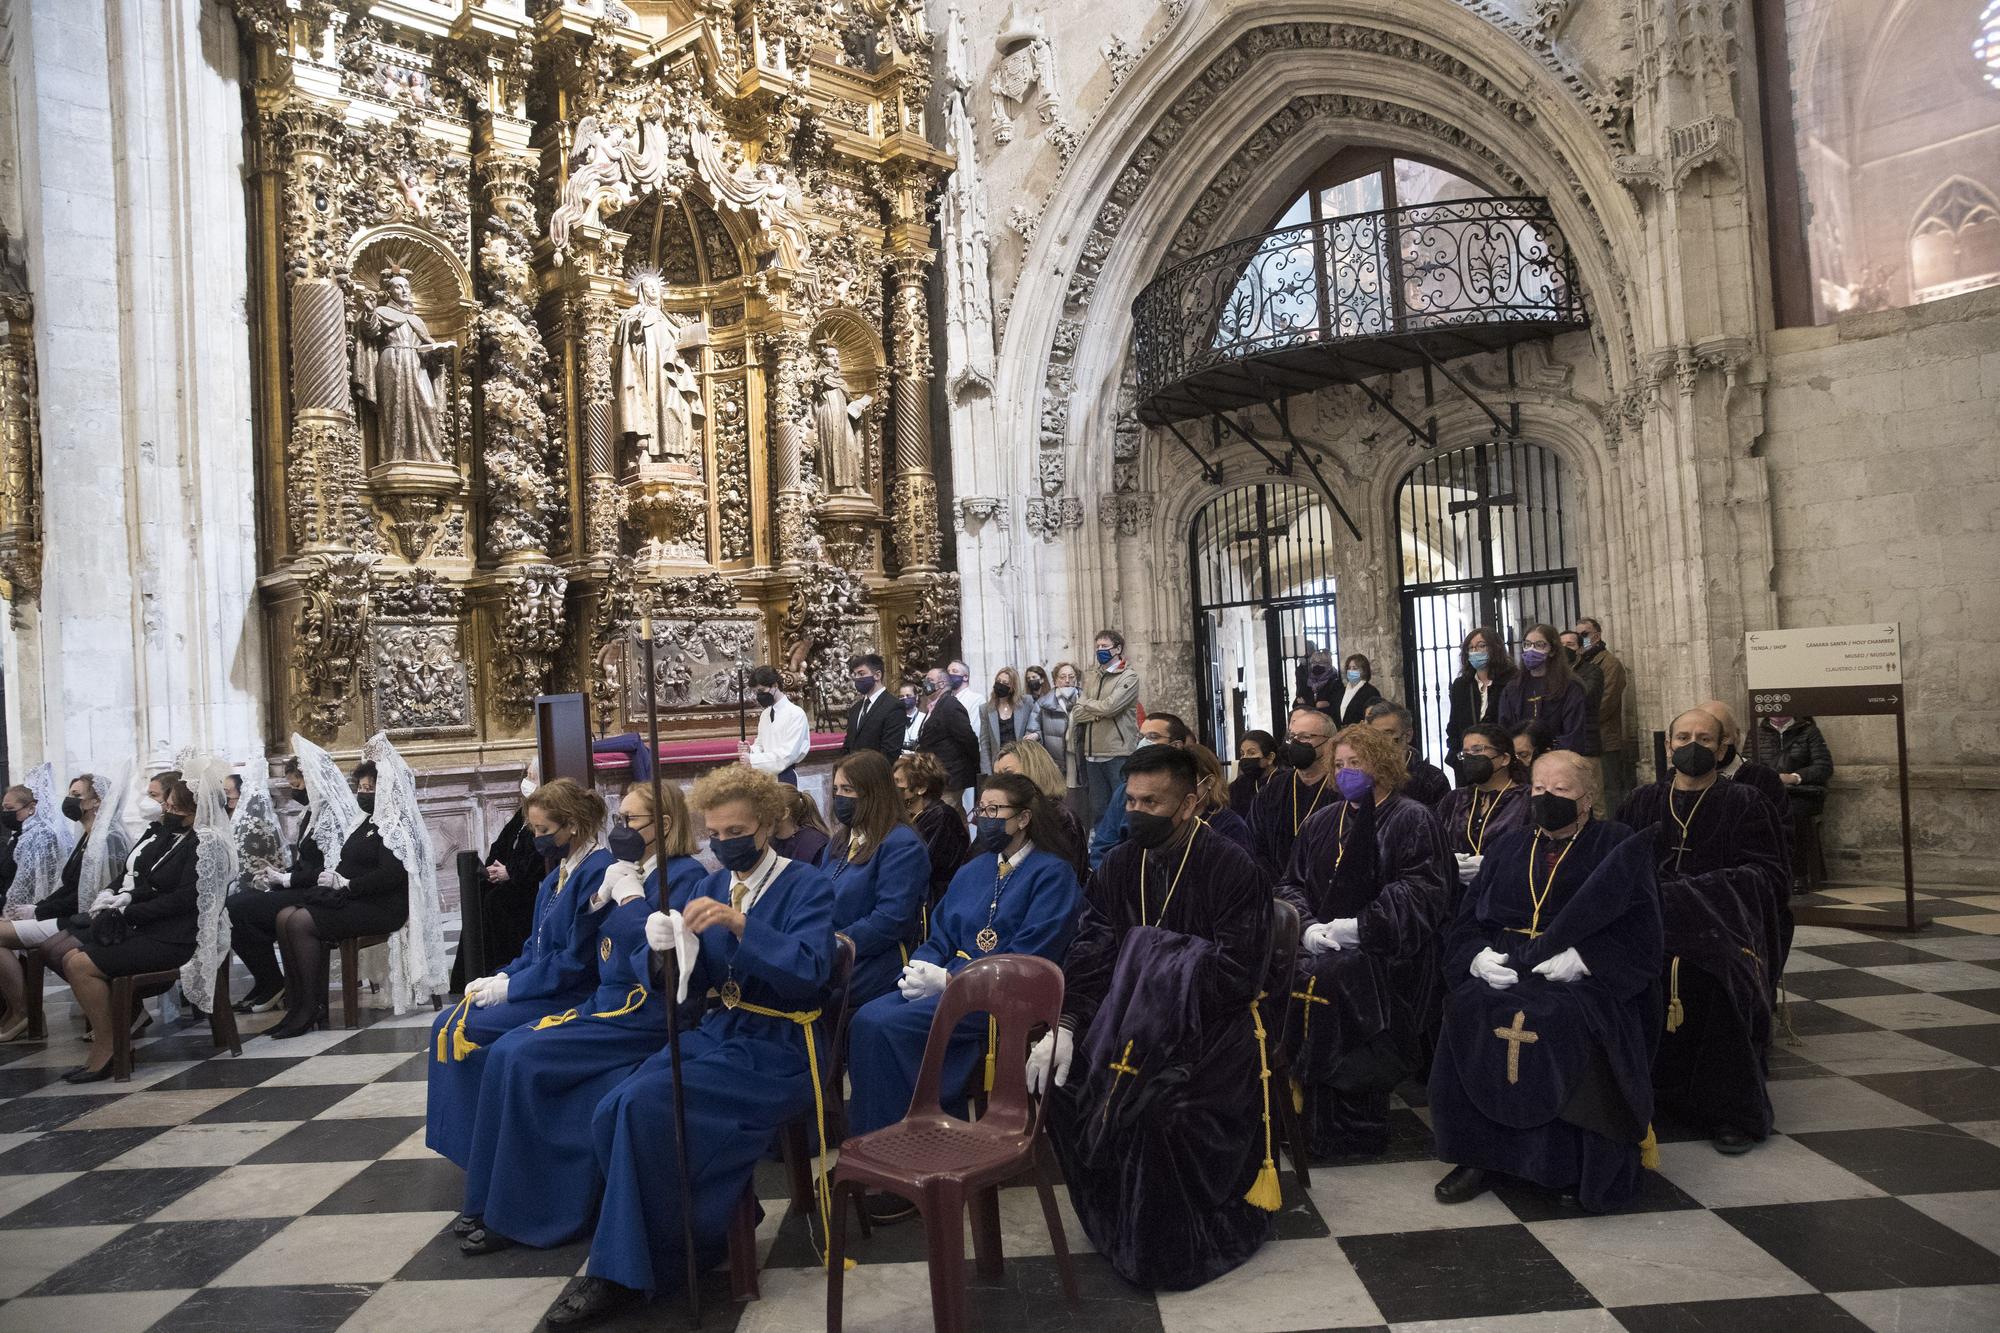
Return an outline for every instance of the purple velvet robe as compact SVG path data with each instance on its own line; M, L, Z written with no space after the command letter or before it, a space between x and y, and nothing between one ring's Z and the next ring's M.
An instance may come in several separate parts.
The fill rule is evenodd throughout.
M1773 975L1782 946L1782 906L1789 894L1789 871L1782 852L1776 813L1754 789L1720 778L1704 793L1673 793L1671 780L1637 788L1622 806L1617 819L1633 828L1653 828L1664 929L1664 980L1671 1000L1679 992L1682 1020L1663 1036L1654 1074L1659 1099L1707 1130L1727 1126L1761 1138L1770 1131L1771 1109L1764 1087L1765 1054L1772 1022ZM1685 849L1672 811L1690 822Z
M1448 1162L1499 1171L1577 1196L1593 1210L1608 1211L1623 1204L1639 1186L1639 1144L1654 1113L1651 1066L1662 1018L1656 992L1662 933L1651 830L1636 834L1621 824L1593 820L1567 845L1520 826L1488 840L1484 862L1444 940L1442 966L1449 997L1431 1081L1430 1109L1438 1156ZM1575 982L1552 982L1533 973L1533 966L1575 947L1591 974ZM1498 989L1470 973L1471 960L1487 947L1503 955L1521 980ZM1516 1028L1514 1015L1534 1038L1516 1043L1495 1034ZM1547 892L1538 913L1532 899L1537 889Z
M1293 846L1306 820L1317 811L1339 803L1330 768L1320 782L1312 782L1300 777L1297 770L1286 769L1279 772L1256 795L1249 818L1253 853L1272 881L1280 878L1290 862Z
M1272 1234L1272 1215L1244 1200L1265 1156L1264 1096L1251 1013L1270 957L1270 883L1252 858L1229 840L1205 829L1149 852L1128 841L1111 852L1088 885L1085 908L1065 966L1064 1024L1075 1031L1075 1057L1066 1084L1049 1099L1050 1131L1080 1221L1095 1245L1121 1276L1142 1287L1174 1290L1195 1287L1239 1266Z
M1506 831L1528 825L1529 786L1517 781L1495 795L1472 787L1458 787L1435 810L1446 835L1448 850L1455 855L1484 855L1483 849L1497 844Z
M1337 802L1306 821L1277 892L1298 910L1303 928L1344 918L1357 919L1359 946L1311 955L1302 948L1294 984L1292 1029L1301 1035L1294 1071L1308 1104L1308 1133L1315 1156L1377 1152L1386 1147L1388 1095L1398 1082L1427 1068L1441 998L1437 965L1438 937L1448 918L1456 872L1441 827L1429 810L1403 796L1393 795L1378 805Z

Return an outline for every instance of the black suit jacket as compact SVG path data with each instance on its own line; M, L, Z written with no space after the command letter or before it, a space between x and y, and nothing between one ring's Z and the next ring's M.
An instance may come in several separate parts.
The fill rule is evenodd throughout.
M892 763L902 754L902 739L906 718L897 695L885 688L870 705L867 700L858 700L850 707L843 749L846 754L867 749L878 750Z
M1344 712L1335 717L1336 726L1341 727L1365 722L1365 710L1383 697L1378 689L1370 682L1363 682ZM1346 688L1344 678L1337 676L1320 686L1315 695L1315 705L1331 717L1338 711Z
M964 706L953 694L945 694L937 702L923 723L915 749L933 755L945 771L947 788L960 789L972 786L978 774L980 762L979 744Z

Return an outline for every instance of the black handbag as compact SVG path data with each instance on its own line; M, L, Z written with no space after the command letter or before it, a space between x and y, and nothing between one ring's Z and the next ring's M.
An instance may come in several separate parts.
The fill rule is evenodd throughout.
M94 943L105 946L113 946L123 943L130 935L130 926L122 910L108 907L93 914L90 923L91 935Z

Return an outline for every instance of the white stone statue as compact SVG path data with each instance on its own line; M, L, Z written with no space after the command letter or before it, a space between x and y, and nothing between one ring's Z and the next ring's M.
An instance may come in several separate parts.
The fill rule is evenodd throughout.
M444 381L456 343L433 339L424 321L416 315L407 271L393 265L382 271L379 294L363 293L364 311L357 323L352 373L358 397L375 412L380 459L385 462L444 463L442 409Z
M818 447L820 469L830 495L865 494L865 448L861 419L873 396L850 399L838 348L830 340L819 343L813 379L813 417Z
M663 308L664 286L658 273L647 272L636 278L637 301L621 313L614 346L614 369L616 392L616 429L621 436L633 436L645 462L698 464L702 453L701 424L706 415L698 376L681 353L706 341L706 327L698 320L680 320Z

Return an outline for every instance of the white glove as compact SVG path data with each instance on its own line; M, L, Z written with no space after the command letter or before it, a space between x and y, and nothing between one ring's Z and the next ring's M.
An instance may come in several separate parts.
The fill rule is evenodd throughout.
M110 890L101 890L92 901L89 911L93 914L100 911L107 910L114 906L115 894Z
M1483 862L1483 855L1456 854L1458 878L1462 884L1470 884L1477 874Z
M1576 948L1571 947L1535 966L1533 972L1555 982L1572 983L1590 975L1589 969L1581 958Z
M496 978L493 974L474 979L466 984L462 993L468 999L476 996L479 991L492 984Z
M944 968L924 960L914 960L906 965L898 982L898 989L905 1001L913 1001L941 993L948 983L949 975Z
M5 920L17 922L34 919L34 907L28 904L9 905L0 914Z
M1338 951L1341 947L1335 936L1332 923L1319 923L1306 928L1302 936L1302 945L1310 955L1317 955L1332 951Z
M267 888L283 888L289 886L290 876L286 871L278 867L266 867L263 873L263 879Z
M1339 949L1349 949L1358 948L1360 943L1357 918L1342 918L1327 923L1334 946Z
M351 882L332 869L325 869L320 874L316 882L319 887L338 890L345 890Z
M1042 1037L1030 1050L1026 1071L1027 1089L1032 1094L1040 1094L1048 1084L1050 1071L1053 1066L1053 1087L1064 1087L1073 1059L1074 1038L1070 1029L1058 1027Z
M509 977L503 973L491 978L482 986L474 997L474 1004L481 1008L489 1007L506 1002L509 986Z
M649 947L658 952L675 954L680 963L678 968L677 1003L686 1003L694 961L699 955L699 947L690 941L680 911L653 912L646 918L645 935Z
M598 890L591 898L590 905L593 910L600 908L610 901L621 905L644 894L644 883L637 864L618 860L605 874Z
M1493 987L1503 989L1517 983L1519 979L1518 973L1504 965L1509 955L1501 954L1488 947L1482 950L1471 962L1470 973Z

